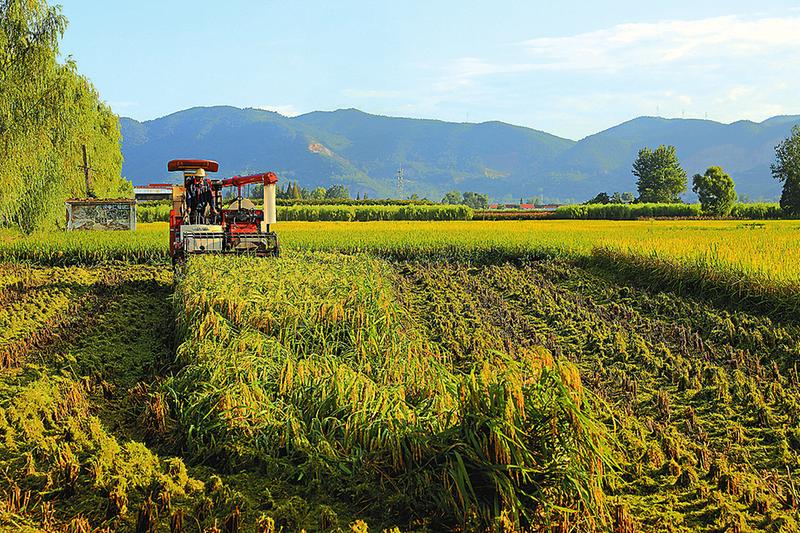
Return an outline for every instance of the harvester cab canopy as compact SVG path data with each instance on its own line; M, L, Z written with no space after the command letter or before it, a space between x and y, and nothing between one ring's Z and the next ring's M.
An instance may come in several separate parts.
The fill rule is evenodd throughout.
M201 169L207 172L215 173L219 171L219 166L218 162L211 160L189 159L179 159L175 160L169 161L168 166L168 171L172 172L177 171L184 171L184 173L194 173L194 171Z

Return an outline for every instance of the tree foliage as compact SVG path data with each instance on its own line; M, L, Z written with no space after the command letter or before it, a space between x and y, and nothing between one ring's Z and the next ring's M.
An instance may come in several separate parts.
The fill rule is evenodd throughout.
M0 0L0 183L0 226L16 226L27 230L54 227L63 221L65 198L86 195L82 163L81 145L86 145L92 170L92 192L99 197L133 196L130 183L121 178L122 161L118 117L101 100L92 84L77 72L75 63L68 59L63 65L57 61L59 41L68 23L59 8L49 6L45 0Z
M276 193L276 198L280 200L291 200L295 201L310 200L320 201L329 200L350 200L351 198L348 188L342 185L333 185L326 189L323 187L317 187L312 190L302 187L296 182L288 182L285 187L279 187ZM257 198L261 198L264 190L258 186L251 191L251 197ZM363 199L368 198L365 192Z
M449 204L454 205L461 204L463 200L462 194L458 191L451 191L446 193L441 202L443 204Z
M350 199L351 197L349 191L347 187L343 185L337 184L338 185L333 185L326 190L326 199Z
M773 176L784 184L780 204L786 214L792 216L800 216L800 126L796 125L792 130L791 135L776 147L776 161L771 167Z
M607 204L611 202L611 198L609 196L606 192L600 192L594 197L586 202L588 204Z
M680 194L687 190L687 174L680 166L674 146L666 146L662 145L653 151L646 147L641 149L636 160L633 165L633 174L638 178L637 185L639 196L638 201L645 203L669 203L680 202Z
M315 187L309 194L309 199L316 200L325 200L327 190L323 187Z
M463 204L468 206L474 209L488 209L488 195L474 192L464 192L463 197Z
M693 178L693 186L692 190L698 195L701 205L703 213L718 216L727 216L731 211L737 199L734 181L720 166L712 166L705 171L704 175L696 174Z
M611 195L605 192L600 192L594 197L586 202L584 204L629 204L635 202L635 198L632 192L615 192Z
M466 205L474 209L488 209L488 195L475 192L464 192L463 194L458 191L449 191L443 198L441 203L455 205Z

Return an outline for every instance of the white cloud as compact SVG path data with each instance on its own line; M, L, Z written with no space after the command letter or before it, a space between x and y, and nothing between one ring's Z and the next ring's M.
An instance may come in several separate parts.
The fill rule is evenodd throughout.
M295 117L303 113L292 104L280 104L278 105L263 105L255 106L255 108L270 111L276 112L284 116L289 117Z
M473 57L463 57L457 59L445 69L446 73L443 77L434 84L434 89L441 91L450 91L470 86L475 78L493 75L500 75L529 72L536 69L535 65L523 63L499 64L490 63L479 58Z
M433 114L456 113L474 109L488 115L575 137L596 131L600 125L608 125L640 115L707 118L727 122L743 119L761 120L777 114L798 113L798 103L792 88L800 82L800 32L800 15L788 11L783 18L761 15L716 17L703 19L629 23L572 35L531 39L482 57L459 57L439 67L423 95L426 110Z
M772 61L789 56L800 62L800 17L744 19L735 15L695 20L672 20L649 23L631 23L569 36L532 39L519 44L525 52L521 61L507 62L491 62L475 57L460 57L444 68L444 75L435 86L441 90L453 90L471 85L475 78L540 71L602 71L611 72L647 68L692 64L709 68L764 56Z
M695 61L703 64L721 60L727 62L761 56L787 53L800 55L800 17L744 19L735 15L695 20L673 20L648 23L623 24L591 32L562 37L532 39L521 44L533 61L530 66L537 69L580 70L620 70Z
M402 97L402 91L393 90L358 89L357 89L346 89L342 91L342 95L351 98L378 99L387 99Z

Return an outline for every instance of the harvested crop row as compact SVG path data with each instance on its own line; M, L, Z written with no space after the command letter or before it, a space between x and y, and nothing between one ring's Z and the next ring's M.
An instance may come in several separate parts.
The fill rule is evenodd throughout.
M793 481L800 472L800 434L795 423L800 415L800 385L796 364L800 351L798 327L777 323L766 317L722 310L701 302L676 298L673 294L642 291L621 286L563 262L543 262L524 267L506 266L472 269L454 265L417 266L405 274L418 285L420 279L458 279L463 291L454 293L453 300L474 306L474 315L484 317L500 335L515 343L537 339L559 357L574 361L580 367L583 383L612 407L614 416L606 422L617 427L624 484L613 488L615 527L623 529L653 527L683 531L715 531L722 527L792 532L798 526L797 494ZM513 332L524 332L523 339L503 334L502 323L514 323ZM432 316L431 302L420 300L419 316ZM472 339L469 330L462 337Z
M75 322L75 318L81 308L96 303L89 293L93 284L98 283L100 274L66 269L46 269L8 265L0 265L0 275L10 283L3 289L4 301L0 311L0 367L7 368L14 366L25 357L28 352L42 342L55 336Z
M92 526L104 525L119 527L136 520L136 509L151 507L153 516L165 515L168 522L173 507L177 509L194 494L202 494L203 484L187 476L186 468L179 459L161 460L143 445L132 441L120 442L106 431L100 419L92 414L90 396L94 390L73 379L49 376L41 371L32 370L28 379L14 383L6 378L0 387L0 467L14 473L0 484L6 495L4 523L53 529L63 524L75 531L90 530Z
M0 525L11 530L34 529L80 531L102 530L141 531L155 530L188 531L195 527L235 530L248 500L234 487L262 487L256 476L235 479L232 485L207 469L189 472L181 459L170 455L170 440L162 438L168 423L165 398L155 385L172 362L170 346L172 333L170 296L172 280L171 269L141 265L55 268L14 265L0 268L0 278L11 282L5 301L28 302L46 292L76 312L46 335L26 347L28 356L19 360L17 367L0 371L0 468L8 474L0 480ZM45 316L19 315L32 329L42 329ZM272 527L269 519L257 512L253 522L264 528Z
M178 437L190 457L233 469L256 464L309 501L325 503L351 514L357 508L384 524L478 527L504 520L534 526L553 520L600 524L605 518L601 486L608 457L603 434L585 410L577 376L568 366L557 365L541 347L518 350L495 349L462 357L450 347L429 338L426 328L418 328L395 286L400 280L386 263L366 256L289 254L275 261L211 257L193 258L175 293L183 343L177 352L184 367L165 387L173 401ZM295 523L279 522L290 528L310 526L300 516ZM470 318L453 315L454 322Z

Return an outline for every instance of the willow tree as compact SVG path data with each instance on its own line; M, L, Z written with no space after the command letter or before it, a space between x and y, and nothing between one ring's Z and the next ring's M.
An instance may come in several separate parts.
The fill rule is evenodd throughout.
M70 59L63 63L58 62L59 42L68 23L59 8L50 6L43 0L0 0L0 185L0 225L15 226L25 229L52 228L62 221L66 197L85 195L85 182L83 177L81 145L86 145L93 170L93 192L98 196L130 196L132 186L120 176L122 161L118 120L109 107L102 102L92 84L77 72L75 63Z

